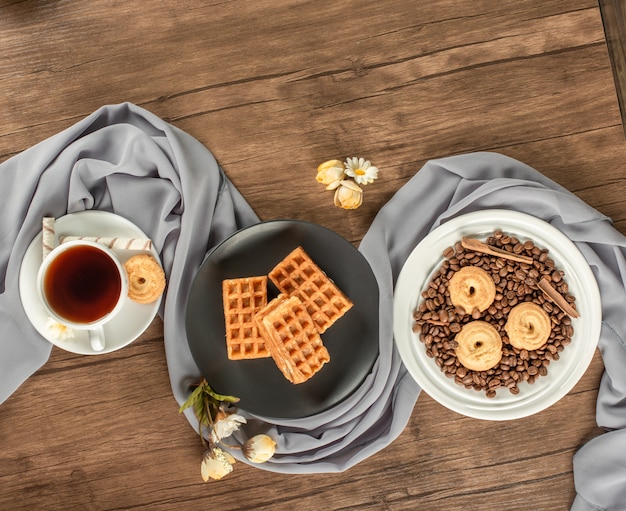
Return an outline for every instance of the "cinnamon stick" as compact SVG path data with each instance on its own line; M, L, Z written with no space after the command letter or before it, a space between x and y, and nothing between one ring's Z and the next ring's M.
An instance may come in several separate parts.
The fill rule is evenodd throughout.
M477 239L463 237L461 243L464 248L485 254L499 257L513 261L528 264L533 264L533 258L529 256L520 255L488 245Z
M538 286L551 301L556 305L565 313L574 318L581 317L577 310L573 308L569 302L556 290L548 280L546 277L539 279Z

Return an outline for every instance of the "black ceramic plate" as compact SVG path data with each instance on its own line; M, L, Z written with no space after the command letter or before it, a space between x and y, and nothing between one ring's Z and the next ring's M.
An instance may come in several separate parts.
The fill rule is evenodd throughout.
M239 407L253 414L274 418L301 418L321 412L339 403L356 390L370 372L378 355L378 286L368 262L348 241L326 228L303 221L277 220L257 224L237 232L217 246L207 257L201 266L192 285L187 305L186 326L189 345L195 361L206 379L216 392L240 397ZM354 306L321 336L332 360L306 383L295 385L286 380L271 358L232 361L227 358L221 284L223 279L261 275L265 275L297 246L301 246L321 268L353 302ZM268 280L268 300L279 293Z

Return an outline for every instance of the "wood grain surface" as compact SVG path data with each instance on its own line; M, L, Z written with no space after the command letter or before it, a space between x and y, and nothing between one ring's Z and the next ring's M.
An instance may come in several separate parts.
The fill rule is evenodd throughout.
M626 120L626 110L625 106L626 98L626 0L599 0L599 5L604 27L616 88L622 119L623 126Z
M104 0L0 1L0 162L5 160L82 119L102 105L129 101L144 107L196 137L210 149L260 217L304 219L327 226L358 245L380 207L430 159L475 151L496 151L518 159L541 171L614 220L616 228L626 234L626 144L599 5L593 0L437 0L294 0L132 1ZM341 474L280 475L238 464L234 472L220 482L202 483L199 468L202 446L172 397L163 346L161 321L157 319L139 340L117 352L92 358L54 350L49 361L0 406L0 510L323 510L502 510L568 510L575 495L571 459L581 445L602 432L595 424L595 401L603 367L599 353L577 386L553 407L531 417L507 422L479 421L453 413L422 393L404 432L386 449ZM380 179L366 189L363 206L355 211L339 210L313 176L322 160L362 155L380 168Z

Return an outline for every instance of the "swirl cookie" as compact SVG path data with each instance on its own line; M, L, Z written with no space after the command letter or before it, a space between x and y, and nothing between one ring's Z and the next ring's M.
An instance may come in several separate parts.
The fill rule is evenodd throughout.
M496 293L496 286L490 274L481 268L476 266L465 266L455 273L449 281L448 288L451 301L453 305L462 307L467 314L471 314L475 308L481 312L485 310L493 303Z
M128 277L128 297L132 300L138 303L147 304L154 302L161 296L165 288L166 283L164 271L154 257L148 254L140 254L133 256L127 260L124 266Z
M464 325L460 332L456 335L455 340L458 344L455 350L456 355L460 363L468 369L476 371L485 371L491 369L499 363L502 357L502 343L500 335L494 326L484 321L473 321Z
M552 327L550 318L543 308L536 304L531 302L524 302L513 307L509 313L507 321L504 328L507 333L511 345L519 349L534 350L539 348L546 343L550 335Z

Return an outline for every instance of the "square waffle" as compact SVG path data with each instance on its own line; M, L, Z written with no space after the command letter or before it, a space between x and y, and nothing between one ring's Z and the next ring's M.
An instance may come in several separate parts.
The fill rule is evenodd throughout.
M270 271L269 277L280 291L288 295L298 296L305 306L314 323L317 330L320 334L324 332L353 306L351 300L344 295L327 275L315 264L302 247L297 247Z
M270 356L265 344L258 331L254 318L256 312L267 305L267 276L262 276L254 277L227 279L222 281L222 292L225 323L227 352L228 358L233 360L261 358Z
M295 384L303 383L319 371L326 362L330 361L330 356L322 341L304 304L295 296L290 297L281 294L256 314L256 321L267 347L277 366L282 372L286 379Z

